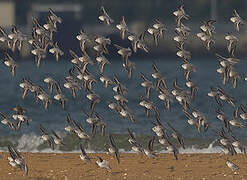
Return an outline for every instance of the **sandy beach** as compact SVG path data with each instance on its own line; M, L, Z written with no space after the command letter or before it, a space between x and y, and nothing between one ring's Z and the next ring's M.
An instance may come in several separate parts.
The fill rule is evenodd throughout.
M124 153L120 153L120 164L118 164L115 158L111 154L88 154L92 159L92 163L83 162L80 158L78 153L65 153L61 154L45 153L22 153L28 165L29 169L28 175L25 175L23 171L12 167L8 163L7 158L10 154L1 152L0 168L1 180L26 180L48 180L52 179L61 180L97 179L104 180L133 179L137 180L138 179L148 180L153 179L187 179L192 180L205 179L218 179L216 180L225 179L247 179L247 159L245 155L239 154L235 156L231 156L216 154L183 154L178 156L179 160L176 161L171 154L160 154L156 159L148 158L140 154ZM97 159L97 155L101 156L104 159L108 160L112 169L108 170L97 167L95 163ZM241 169L236 173L232 172L225 164L226 158L238 165Z

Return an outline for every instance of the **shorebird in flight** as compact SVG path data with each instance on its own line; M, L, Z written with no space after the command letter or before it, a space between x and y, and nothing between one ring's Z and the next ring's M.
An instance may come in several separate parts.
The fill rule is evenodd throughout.
M233 11L233 17L230 18L230 20L234 25L237 31L241 30L240 29L240 25L244 25L245 23L245 22L239 15L235 9Z
M101 6L100 10L101 14L98 18L100 18L98 19L108 25L112 25L110 24L114 23L114 20L109 16L104 7L105 6Z
M114 139L112 135L113 134L109 134L110 148L109 146L108 151L111 153L115 153L115 156L118 162L119 165L120 162L119 151Z
M120 34L123 41L125 38L126 33L130 32L129 31L128 27L125 21L125 17L123 15L120 22L120 24L117 24L116 27L120 32Z
M18 150L12 146L9 145L8 148L8 152L9 150L10 157L8 157L9 163L12 167L13 167L19 168L24 171L27 176L28 174L28 168L27 164L24 159L24 158Z

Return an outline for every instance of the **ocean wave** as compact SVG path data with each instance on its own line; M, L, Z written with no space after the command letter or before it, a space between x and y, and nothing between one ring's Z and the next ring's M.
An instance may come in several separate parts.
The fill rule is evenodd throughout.
M43 144L43 139L42 141L41 136L37 136L36 134L32 133L30 134L23 134L18 141L17 149L21 150L22 152L23 150L26 151L31 152L37 150L38 147L42 144Z
M65 134L63 138L71 143L66 143L67 147L58 147L54 150L50 149L46 143L44 143L40 136L33 133L28 134L23 134L20 138L13 137L12 139L8 137L9 141L1 142L0 152L8 152L7 146L12 142L15 147L22 152L41 153L81 153L79 146L82 142L78 139L71 135ZM222 153L221 147L216 144L216 140L207 143L203 142L203 146L198 145L198 141L194 139L189 141L189 145L187 144L185 149L179 147L178 149L180 154L187 154L208 153ZM94 140L87 142L83 144L87 153L107 153L107 141L107 137L96 136ZM118 137L119 152L124 153L135 153L131 148L127 141L126 143L127 135L114 135ZM158 153L169 153L165 148L165 147L160 145L156 142L155 151ZM143 141L142 144L144 144L143 142L147 142L148 136L137 136L137 139L142 139ZM237 151L239 154L240 152L238 149ZM188 138L187 141L188 143Z
M222 153L222 150L220 146L216 146L212 148L204 148L200 149L191 147L192 148L187 148L185 149L179 148L179 153L182 154L217 154ZM17 148L19 150L22 152L39 153L57 153L55 154L64 153L81 153L81 151L79 150L68 151L56 150L52 150L48 148L40 150L36 149L35 149L31 151L24 150L26 149L21 150ZM92 154L97 153L107 153L109 152L103 151L97 151L85 149L86 153ZM123 153L135 153L133 150L127 151L123 149L122 149L118 152ZM170 154L167 150L163 150L156 153L160 154ZM0 152L7 152L7 149L5 148L1 149L0 147ZM240 152L238 151L238 153L242 153Z

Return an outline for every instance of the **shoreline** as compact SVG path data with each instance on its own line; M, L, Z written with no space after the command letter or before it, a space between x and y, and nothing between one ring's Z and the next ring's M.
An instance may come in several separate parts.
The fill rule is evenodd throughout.
M149 158L141 154L131 153L120 153L120 164L118 164L113 154L101 153L87 153L93 162L87 163L83 161L79 158L80 153L34 153L22 152L29 169L27 177L24 172L19 169L14 168L9 165L7 158L10 154L7 152L0 152L1 157L0 166L1 180L13 179L13 180L17 179L21 180L23 179L42 180L57 179L61 180L94 179L137 179L141 177L141 179L206 179L247 179L247 157L243 154L239 154L234 156L217 154L178 154L178 160L175 160L172 154L165 154L167 153L158 154L158 158ZM99 168L95 163L97 159L97 155L108 161L111 167L110 170ZM240 167L239 171L235 174L226 164L226 158Z

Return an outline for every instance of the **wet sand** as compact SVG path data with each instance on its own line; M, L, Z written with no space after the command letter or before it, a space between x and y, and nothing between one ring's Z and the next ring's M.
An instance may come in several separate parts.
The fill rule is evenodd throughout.
M247 155L239 154L235 156L231 156L216 154L183 154L178 156L177 162L171 154L159 154L156 159L148 158L140 154L126 153L120 153L120 163L119 165L112 154L88 154L92 159L92 163L87 163L81 160L78 153L65 153L61 154L45 153L22 153L28 165L29 169L29 174L25 176L24 172L19 169L14 168L9 165L7 158L10 154L1 152L2 157L0 161L0 180L20 180L24 179L31 180L48 180L52 179L61 180L89 180L93 179L104 180L115 180L126 179L135 180L140 179L144 180L163 179L167 180L172 179L186 179L190 180L209 179L209 180L216 179L218 180L223 179L247 179ZM111 168L110 170L99 168L95 163L98 155L109 161ZM227 158L239 166L240 170L235 174L226 166L225 162Z

